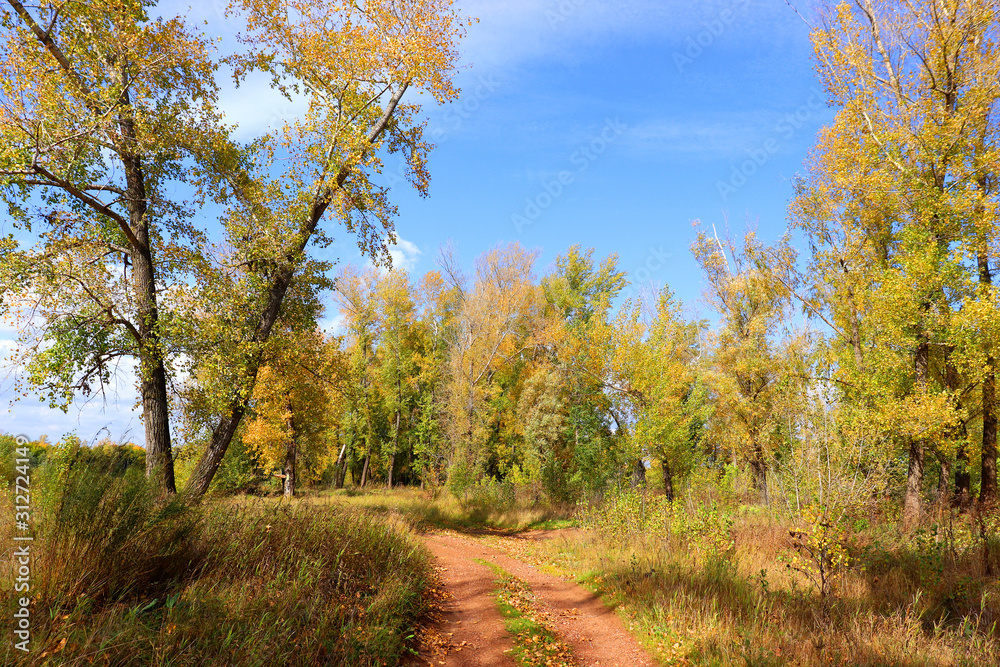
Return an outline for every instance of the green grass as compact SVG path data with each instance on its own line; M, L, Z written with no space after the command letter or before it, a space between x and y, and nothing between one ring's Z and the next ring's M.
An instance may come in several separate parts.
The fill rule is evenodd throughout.
M25 655L6 640L0 650L0 663L12 665L138 665L173 666L202 665L396 665L416 620L426 609L422 595L429 579L429 556L405 523L368 511L321 503L259 499L214 500L191 506L179 498L164 504L151 495L140 473L118 477L83 469L64 476L57 489L39 499L35 517L31 651ZM0 633L11 638L14 600L8 595L0 619ZM0 586L13 589L12 558L0 563ZM15 531L8 511L0 522L0 539L10 545ZM1 497L9 508L14 499L4 492Z
M497 577L495 596L498 609L505 622L506 629L514 638L513 658L523 667L557 667L574 664L570 648L559 638L539 612L534 595L527 584L496 565L476 558L477 562L490 568Z

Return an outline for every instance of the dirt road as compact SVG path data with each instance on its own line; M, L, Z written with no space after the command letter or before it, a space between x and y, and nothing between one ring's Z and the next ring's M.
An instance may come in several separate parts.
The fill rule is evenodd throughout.
M651 667L655 664L626 630L618 616L591 593L569 580L544 573L529 564L487 544L484 539L449 532L428 534L425 543L436 559L445 593L442 611L428 634L419 658L411 661L412 665L442 665L452 667L515 666L510 653L515 640L506 630L494 599L496 574L479 560L494 564L526 583L535 595L540 614L549 619L553 630L573 651L573 664L583 667Z

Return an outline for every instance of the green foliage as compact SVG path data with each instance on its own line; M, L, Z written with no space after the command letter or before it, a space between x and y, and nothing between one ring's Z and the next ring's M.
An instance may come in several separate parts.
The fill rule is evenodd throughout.
M480 479L468 488L466 495L462 502L463 508L467 510L474 521L484 521L507 512L514 508L517 497L514 484L508 481L500 482L490 477Z
M580 245L576 244L569 248L565 255L560 255L556 261L556 272L542 279L541 283L546 299L557 311L562 318L574 325L586 325L593 316L605 317L612 300L627 286L626 274L617 268L617 255L609 255L595 270L592 247L582 252Z
M482 472L468 461L460 458L450 469L448 476L448 489L454 497L464 500L468 497L469 490L475 485Z
M227 454L213 480L211 488L212 492L223 495L252 494L261 492L264 488L268 479L262 463L260 453L257 449L246 446L242 438L234 438Z
M3 434L0 438L0 474L4 483L8 487L14 483L15 476L22 474L16 470L17 464L15 459L27 458L29 469L33 470L46 461L50 448L47 442L39 441L31 441L19 446L15 436ZM27 448L28 456L24 457L20 454L16 454L16 450Z

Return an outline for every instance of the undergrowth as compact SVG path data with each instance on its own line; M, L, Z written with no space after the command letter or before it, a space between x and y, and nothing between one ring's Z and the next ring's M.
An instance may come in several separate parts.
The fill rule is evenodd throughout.
M4 665L380 665L397 663L414 621L423 611L422 593L430 570L426 554L404 523L364 511L325 504L238 499L189 504L179 497L163 502L152 493L139 470L117 475L82 465L49 472L39 469L33 520L30 652L24 654L12 645L15 596L6 597L0 629L5 639L0 655ZM12 591L14 574L11 546L7 546L0 569L0 585ZM0 538L6 546L14 544L11 511L0 522ZM5 490L2 501L10 508L14 500Z
M414 488L389 489L374 487L365 490L345 489L321 493L315 498L315 502L326 502L349 507L361 508L400 517L417 530L448 529L467 532L487 530L511 532L525 530L562 528L576 524L571 518L573 507L543 502L534 503L516 493L512 502L507 495L512 492L495 484L481 486L471 500L461 500L449 494L434 494ZM496 503L488 501L493 493L497 494Z
M580 512L587 532L548 544L547 554L620 609L642 640L663 664L730 665L1000 665L1000 587L994 574L1000 562L983 560L983 554L997 554L995 533L984 551L976 516L947 512L912 534L904 534L890 518L879 516L877 507L867 516L847 514L834 523L820 509L789 516L776 509L742 505L720 494L687 497L671 503L660 497L626 490Z

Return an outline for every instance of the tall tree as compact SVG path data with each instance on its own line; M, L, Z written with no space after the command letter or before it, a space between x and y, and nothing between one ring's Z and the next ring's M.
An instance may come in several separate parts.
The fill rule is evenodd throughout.
M447 0L376 0L361 4L348 0L320 3L309 0L242 0L237 4L249 27L243 38L247 55L233 58L238 81L256 70L271 75L276 90L287 95L302 94L309 106L301 118L288 122L252 147L251 159L219 161L214 165L220 177L221 199L230 203L227 225L230 243L242 253L253 251L259 258L245 283L253 296L243 310L240 326L241 357L230 361L241 367L241 378L219 404L220 415L207 447L187 485L191 494L206 491L245 412L262 359L262 350L280 316L288 290L307 265L309 244L328 245L331 236L321 222L331 217L356 235L362 252L380 263L388 263L387 243L393 241L393 209L386 189L375 185L369 177L380 169L385 151L403 154L413 185L424 194L427 188L426 155L429 147L422 139L422 124L416 119L420 106L401 102L408 88L422 89L440 103L457 95L450 80L457 55L454 48L462 26Z
M346 405L351 414L349 424L353 431L351 443L363 443L363 460L359 485L364 486L369 479L372 457L378 455L382 436L382 423L384 419L384 399L377 378L377 363L376 350L380 343L382 333L379 320L377 297L379 286L379 275L377 269L371 268L359 272L350 265L341 271L337 278L335 296L341 307L347 330L350 379Z
M405 437L416 402L416 378L418 374L417 343L415 327L415 305L408 276L403 269L394 269L381 279L378 286L377 297L382 325L381 342L379 353L379 377L392 432L391 440L388 444L387 485L392 488L398 455L402 453L401 433Z
M494 377L505 365L519 358L522 353L536 344L531 335L541 312L541 295L537 285L533 284L532 272L536 253L524 250L518 243L492 248L477 259L475 279L471 288L462 290L459 313L455 325L455 337L450 352L448 371L448 408L450 437L456 449L453 462L462 461L474 466L483 463L482 448L488 438L488 412L482 408L500 393Z
M594 332L607 326L612 302L626 286L626 276L617 266L617 255L610 255L597 264L593 257L593 249L582 250L580 246L572 245L566 253L557 257L554 273L542 278L541 285L551 312L548 339L553 341L553 362L561 375L565 402L564 431L558 445L563 449L564 470L555 471L566 477L575 477L585 490L596 491L607 478L607 466L614 458L611 445L610 402L606 389L604 370L607 364L608 350Z
M862 0L827 6L824 25L812 33L820 72L834 102L841 104L839 128L859 128L861 149L844 144L830 166L850 172L850 160L859 160L871 177L861 186L840 181L853 199L878 199L880 209L891 211L880 237L889 241L871 317L878 329L902 335L890 344L909 338L910 387L903 387L906 416L920 415L905 422L909 463L903 513L911 524L920 516L926 452L952 456L948 429L928 428L930 424L963 421L962 409L949 392L947 366L965 352L956 350L955 315L991 294L990 258L996 241L992 186L996 128L993 119L998 90L997 63L997 4L989 1L909 2ZM991 395L996 362L986 353L983 366L972 375L982 377L983 459L987 479L993 465L995 408ZM976 257L980 289L968 289L964 276L971 268L964 258ZM994 494L995 482L987 482L986 495Z
M35 236L35 244L0 256L1 308L22 307L21 352L29 383L47 393L51 404L65 408L78 391L86 395L107 383L121 356L135 358L145 434L147 471L164 490L174 492L167 386L170 350L170 313L162 304L164 287L190 281L189 267L196 265L202 237L191 225L192 208L172 194L187 177L196 138L216 131L214 69L207 41L189 31L179 19L152 19L146 12L155 4L147 0L42 3L30 9L15 0L3 11L0 51L0 187L16 225Z
M664 289L658 299L655 314L642 347L642 362L636 368L637 373L631 384L642 396L643 413L636 427L636 437L649 443L650 453L659 459L665 495L670 500L674 500L674 478L690 472L708 415L706 389L698 363L701 351L698 343L700 323L684 321L681 306L669 289Z
M330 356L331 349L318 331L302 333L285 332L273 339L267 365L262 369L252 397L252 413L243 435L244 443L260 454L264 464L281 469L283 494L287 497L293 496L302 477L314 479L336 449L336 412L334 405L337 395L333 388L337 383L333 375L337 366Z
M785 407L782 383L787 378L785 359L776 348L788 303L784 291L778 288L769 271L758 262L753 248L758 244L752 232L746 234L743 250L728 242L701 231L692 249L708 281L708 297L722 317L714 358L716 407L713 420L717 435L731 451L749 464L755 489L764 503L768 502L767 474L770 469L775 447L780 440L779 431Z

